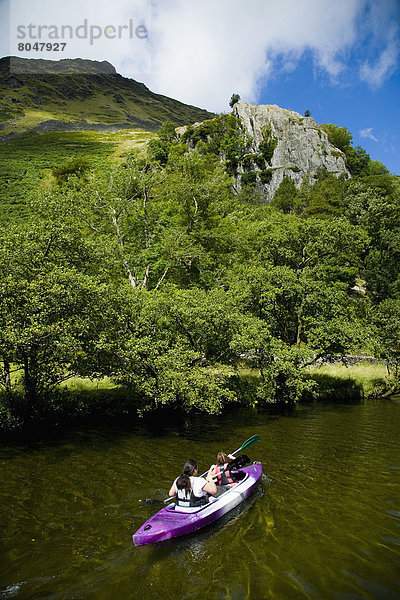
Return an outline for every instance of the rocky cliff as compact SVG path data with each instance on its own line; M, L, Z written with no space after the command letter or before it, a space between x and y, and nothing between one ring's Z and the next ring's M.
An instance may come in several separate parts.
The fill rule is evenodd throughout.
M317 172L321 167L338 176L342 174L350 178L350 174L346 167L344 153L330 144L326 132L310 117L303 117L299 113L281 108L275 105L262 105L256 106L245 103L236 103L234 107L234 115L240 119L243 129L250 139L251 153L258 157L262 156L265 162L251 165L251 170L257 173L257 184L268 198L272 197L285 176L289 176L299 188L305 176L312 185L316 180ZM246 168L241 167L241 172L245 174Z

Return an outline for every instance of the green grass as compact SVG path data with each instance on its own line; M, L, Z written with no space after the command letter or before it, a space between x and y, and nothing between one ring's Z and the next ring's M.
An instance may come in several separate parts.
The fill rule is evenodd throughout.
M30 133L10 140L0 145L0 221L4 222L16 219L24 219L30 214L27 205L27 199L34 190L41 186L46 187L50 185L52 180L51 170L76 158L85 158L95 171L107 162L115 163L122 160L125 154L135 148L143 148L149 140L156 135L152 132L121 130L116 132L88 131L56 132L38 134Z
M94 379L73 377L65 382L60 388L66 390L73 392L84 391L103 390L107 390L116 389L121 387L114 383L107 377L100 379Z
M379 391L384 389L387 382L387 371L384 364L376 362L363 362L347 367L341 363L336 363L319 366L315 366L307 368L307 375L319 385L316 390L315 397L318 400L334 400L338 401L350 399L357 399L361 397L375 397ZM254 388L260 381L259 371L248 366L243 365L239 367L239 376L243 383L250 388Z
M342 389L351 383L362 391L364 397L369 397L373 396L380 390L384 388L387 377L387 371L384 364L377 362L369 362L365 361L354 365L346 366L341 363L336 363L314 367L309 367L308 372L311 378L316 381L322 390L331 388Z

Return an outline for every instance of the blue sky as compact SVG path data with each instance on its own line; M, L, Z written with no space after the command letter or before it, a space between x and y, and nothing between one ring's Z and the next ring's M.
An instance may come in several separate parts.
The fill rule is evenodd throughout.
M122 75L144 82L153 91L217 112L227 112L230 95L237 91L243 100L256 104L274 104L303 113L307 108L318 123L328 122L347 127L352 134L354 145L362 145L373 159L383 162L391 172L400 174L400 123L398 106L400 94L400 0L261 0L116 0L106 3L90 0L0 0L0 56L15 54L29 58L59 59L80 57L111 62ZM23 24L69 24L77 28L84 19L98 27L117 26L132 20L135 25L144 23L148 31L147 39L107 39L105 34L91 43L88 39L69 39L64 53L18 51L17 26Z
M347 128L353 136L353 146L360 145L367 151L373 160L379 160L393 173L400 174L400 71L395 72L378 86L372 86L354 75L358 61L351 59L346 62L346 74L336 81L314 67L312 57L306 54L296 65L295 69L289 73L278 73L273 77L262 83L257 102L263 104L275 104L303 114L305 110L310 110L313 118L319 123L333 123Z

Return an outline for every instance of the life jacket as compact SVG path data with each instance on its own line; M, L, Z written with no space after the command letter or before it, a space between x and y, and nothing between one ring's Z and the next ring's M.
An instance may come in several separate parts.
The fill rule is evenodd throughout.
M216 482L215 482L217 486L227 485L231 485L235 483L235 482L229 469L229 464L221 465L217 464L215 468Z
M195 507L204 505L208 503L208 494L203 494L205 495L199 497L194 495L193 490L191 490L189 498L184 488L180 490L176 485L175 481L176 491L176 502L175 502L177 506L186 507Z

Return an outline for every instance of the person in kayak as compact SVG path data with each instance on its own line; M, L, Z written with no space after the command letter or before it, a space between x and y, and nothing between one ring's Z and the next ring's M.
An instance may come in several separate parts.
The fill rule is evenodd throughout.
M217 464L212 466L209 473L210 473L217 486L226 486L230 487L234 485L237 481L233 478L229 468L229 464L231 460L235 458L233 455L228 454L228 455L223 452L219 452L217 455Z
M193 508L201 506L209 502L209 495L215 495L217 491L216 486L212 479L211 469L205 478L197 476L198 470L197 462L192 459L188 459L184 465L182 474L174 481L169 491L169 497L176 496L176 504L181 509L187 509L189 513Z

